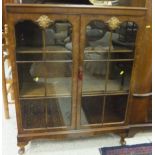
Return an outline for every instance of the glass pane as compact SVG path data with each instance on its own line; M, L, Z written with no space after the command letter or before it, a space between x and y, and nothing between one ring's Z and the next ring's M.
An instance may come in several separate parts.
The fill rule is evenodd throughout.
M46 73L44 74L46 77L46 95L49 96L71 96L72 86L72 63L70 62L46 62Z
M84 73L83 78L84 76L82 90L83 94L88 94L92 92L93 93L97 92L100 93L105 91L106 75L106 71L107 63L105 62L100 62L97 61L93 62L85 62L84 65Z
M16 43L16 60L19 61L28 61L37 60L41 60L43 59L42 55L43 41L42 31L40 27L35 23L32 21L27 20L19 22L15 25Z
M125 91L129 90L130 81L132 68L132 62L110 62L109 69L108 81L107 86L107 91Z
M118 96L106 96L106 102L104 112L104 121L102 122L106 123L119 122L121 122L125 120L126 109L127 107L127 95L120 95Z
M71 96L72 78L72 70L71 72L72 63L49 62L44 63L38 62L35 62L31 63L18 63L18 73L19 85L19 89L20 97L25 97L44 96Z
M44 59L47 60L71 60L72 58L72 25L67 21L55 21L52 25L44 30L42 30L43 32L43 37L44 55Z
M71 125L71 98L67 98L69 97L65 98L55 98L47 100L46 99L47 104L48 114L47 120L48 118L48 125L46 126L50 127L54 127L69 126Z
M102 116L104 101L104 97L100 96L95 96L91 97L82 97L81 112L81 123L82 125L87 124L95 124L102 123Z
M34 99L36 100L20 100L21 105L22 121L23 126L25 129L38 128L42 128L46 127L46 120L45 113L46 115L45 110L46 112L45 107L45 103L44 105L43 100L39 99Z
M18 63L17 66L18 73L19 87L19 91L20 97L28 97L41 96L45 96L45 65L43 63L39 63L33 62L35 63Z
M21 49L23 50L32 48L37 49L35 48L41 49L43 41L42 38L42 32L41 28L36 24L38 23L33 23L35 22L29 20L25 20L25 21L18 22L15 26L16 41L16 45L17 49Z
M123 22L118 29L114 30L112 33L112 44L111 51L114 52L133 53L131 52L133 52L135 48L135 44L136 38L138 27L134 22L128 21L127 22Z
M107 29L107 27L104 22L95 20L97 21L92 21L87 25L86 30L86 38L84 54L84 58L83 73L84 73L83 78L83 83L82 90L83 94L89 94L92 92L96 92L100 93L105 91L106 76L107 64L108 63L104 62L108 58L109 46L109 41L110 33Z
M67 5L75 4L80 5L84 4L87 5L102 6L124 6L139 7L144 7L145 5L146 0L139 0L141 1L137 0L101 0L103 1L99 0L84 0L86 1L80 0L55 0L49 1L51 0L36 0L38 1L34 0L17 0L18 3L33 3L48 4L69 4Z
M45 29L41 29L37 24L32 22L33 21L26 20L25 21L19 22L17 23L15 27L16 33L16 60L18 61L22 61L43 60L71 60L72 58L72 26L69 22L65 21L56 21L49 27Z
M107 27L104 22L100 21L91 21L86 27L86 38L85 47L86 45L84 52L84 59L87 60L101 60L106 59L108 55L107 53L109 50L109 41L110 33L107 28Z

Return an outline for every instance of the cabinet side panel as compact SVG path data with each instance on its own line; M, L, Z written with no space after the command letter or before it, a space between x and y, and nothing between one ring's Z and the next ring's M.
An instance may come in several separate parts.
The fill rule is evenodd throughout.
M147 12L146 19L146 23L145 27L143 43L141 45L141 54L139 54L138 60L136 66L137 66L135 76L134 93L138 94L142 94L149 93L153 90L151 90L152 86L152 13L152 2L153 1L149 0L147 2L148 11ZM151 111L152 107L151 101L151 97L145 97L139 98L133 97L132 104L131 114L130 118L130 122L131 124L140 123L147 123L147 121Z

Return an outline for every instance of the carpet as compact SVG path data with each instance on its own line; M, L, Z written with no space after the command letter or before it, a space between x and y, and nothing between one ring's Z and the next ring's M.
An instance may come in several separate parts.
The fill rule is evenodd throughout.
M152 155L152 143L148 143L146 144L129 145L124 146L110 147L105 147L98 149L100 150L100 154L103 155Z

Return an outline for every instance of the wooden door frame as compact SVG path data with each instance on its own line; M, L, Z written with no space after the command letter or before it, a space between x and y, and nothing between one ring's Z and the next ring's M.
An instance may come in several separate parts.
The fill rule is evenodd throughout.
M130 21L134 22L138 25L138 29L136 41L135 58L132 71L130 85L129 93L128 98L128 102L126 114L124 123L116 123L104 125L96 124L97 125L91 124L93 125L89 125L85 128L96 127L107 127L111 126L128 125L129 123L129 116L131 109L132 99L132 95L134 91L135 79L136 68L138 64L137 63L139 55L141 55L141 49L142 51L141 45L143 41L144 33L145 19L146 21L145 16L140 16L142 17L136 16L131 16L119 15L115 15L115 17L119 19L121 22ZM83 15L81 17L81 22L80 41L80 46L79 65L79 69L82 68L83 68L83 62L85 43L85 35L83 35L86 31L86 25L90 22L94 20L97 20L105 22L109 20L112 16L113 18L113 14L112 13L108 15L95 15L97 16ZM81 103L82 86L82 80L78 81L78 89L77 106L78 104L77 113L77 125L78 129L82 128L82 126L80 124Z
M15 29L14 25L18 22L24 20L28 20L35 21L42 15L47 15L50 19L55 20L67 20L72 24L73 28L73 48L72 52L73 56L73 61L72 66L73 64L72 71L72 108L71 125L71 129L75 129L76 127L76 109L77 105L76 98L77 81L78 71L78 58L77 60L79 49L79 32L78 34L79 26L79 16L73 15L69 15L45 14L40 13L36 14L30 13L31 14L26 13L22 14L14 14L9 13L8 16L9 36L9 51L11 54L11 64L13 69L12 74L13 72L13 80L15 95L16 114L17 118L18 129L19 133L28 132L32 132L32 130L24 130L22 124L22 119L21 108L19 98L19 89L18 76L16 62L16 58L15 53L16 49L15 34ZM42 132L43 130L45 131L46 129L36 129L36 132ZM53 130L59 130L58 128L56 129L53 128ZM52 129L48 129L48 131L52 131ZM35 129L33 129L33 132L35 132ZM60 130L62 130L61 127Z

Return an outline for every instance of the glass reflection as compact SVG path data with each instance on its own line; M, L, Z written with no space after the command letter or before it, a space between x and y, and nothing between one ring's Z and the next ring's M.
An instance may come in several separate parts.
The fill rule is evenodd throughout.
M21 106L22 122L23 126L25 129L38 128L45 128L46 126L46 110L45 105L43 101L44 100L38 99L34 99L36 100L20 100Z
M83 85L82 90L83 94L96 93L100 93L105 91L106 77L106 70L107 64L104 62L85 62L84 65L84 74Z
M51 99L24 99L20 100L21 105L22 123L24 128L26 129L37 128L56 127L61 127L70 126L71 124L71 98L53 98Z
M100 96L96 96L92 97L82 97L81 112L81 123L82 125L89 124L95 124L102 123L103 106L104 104L103 105L104 101L104 97Z
M133 22L126 21L128 22L123 22L120 26L120 27L116 29L116 30L112 32L112 44L111 51L116 52L121 52L125 53L134 52L135 46L136 37L138 28L138 26Z
M20 97L30 97L41 96L45 96L45 88L44 84L45 80L45 70L43 68L43 63L38 63L37 67L39 68L37 73L37 69L34 70L34 67L36 63L24 63L22 64L17 64L18 73L19 89L19 93Z
M57 20L46 29L42 29L35 23L28 20L17 23L15 27L16 31L16 40L17 44L16 47L16 60L17 60L20 97L27 97L48 96L71 96L72 78L72 25L67 21L61 21Z
M131 73L132 69L132 62L110 62L109 67L109 74L107 84L107 91L125 91L129 90L130 82Z
M105 107L104 114L104 118L103 123L110 123L121 122L125 120L125 117L127 105L127 95L116 95L111 96L106 96Z
M71 98L54 98L52 99L46 100L47 106L47 110L48 108L47 113L48 117L46 118L48 119L47 124L48 127L53 127L70 126L71 124Z
M16 60L19 61L34 61L38 60L42 61L49 60L71 60L72 58L72 25L67 21L56 21L49 27L45 29L41 29L37 24L31 21L27 20L20 22L17 23L15 27L16 37Z
M57 63L50 62L46 63L46 70L47 68L46 77L46 95L49 96L71 96L71 94L72 88L71 90L72 84L72 63Z
M109 44L109 33L106 26L104 22L100 21L91 21L86 28L86 41L85 45L86 45L84 52L84 66L83 64L84 70L84 77L82 90L83 94L89 94L90 91L96 93L96 92L100 93L105 91L106 75L107 67L107 63L103 61L106 60L108 58Z

